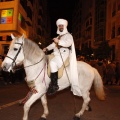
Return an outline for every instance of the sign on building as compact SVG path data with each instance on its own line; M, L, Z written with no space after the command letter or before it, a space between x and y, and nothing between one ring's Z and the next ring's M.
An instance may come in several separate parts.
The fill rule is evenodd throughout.
M8 9L6 10L2 10L1 13L1 24L8 24L13 23L13 9Z

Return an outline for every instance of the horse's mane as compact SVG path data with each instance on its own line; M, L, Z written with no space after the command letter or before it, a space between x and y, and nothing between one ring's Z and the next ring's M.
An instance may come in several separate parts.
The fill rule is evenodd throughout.
M27 59L32 62L35 63L37 62L43 57L44 53L42 50L43 49L39 49L41 48L34 42L33 41L26 38L24 40L24 45L23 50L25 58L26 59Z

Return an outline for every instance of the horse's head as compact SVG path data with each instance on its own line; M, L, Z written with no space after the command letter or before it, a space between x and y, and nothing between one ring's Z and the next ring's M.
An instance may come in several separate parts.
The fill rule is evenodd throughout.
M22 63L24 59L23 49L24 39L24 35L23 35L20 37L14 37L13 33L12 35L11 33L11 38L13 39L10 45L9 50L6 56L5 57L4 61L2 63L2 67L4 71L6 71L10 72L10 70L13 70L14 66L15 68L17 64L18 65Z

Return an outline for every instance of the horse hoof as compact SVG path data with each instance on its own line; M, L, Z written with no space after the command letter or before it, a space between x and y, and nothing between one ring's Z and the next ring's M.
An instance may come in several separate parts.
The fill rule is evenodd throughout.
M24 104L19 102L18 105L20 106L24 106Z
M74 115L73 120L80 120L80 118L76 116L75 117Z
M47 120L47 119L42 117L38 120Z

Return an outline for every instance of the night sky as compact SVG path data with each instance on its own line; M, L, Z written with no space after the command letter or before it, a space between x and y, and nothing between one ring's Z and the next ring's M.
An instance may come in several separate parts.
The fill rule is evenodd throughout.
M60 18L62 18L68 20L68 31L71 32L72 22L72 16L74 8L75 2L78 0L48 0L48 11L50 16L51 24L51 36L52 38L57 36L56 31L57 31L56 20Z

